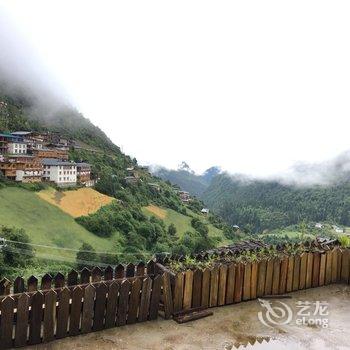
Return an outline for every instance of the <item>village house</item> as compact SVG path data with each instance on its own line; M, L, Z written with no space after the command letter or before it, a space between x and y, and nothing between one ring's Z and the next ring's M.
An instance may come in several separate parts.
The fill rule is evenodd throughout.
M68 160L69 156L68 153L68 149L64 148L51 148L53 149L47 148L43 148L41 149L34 149L32 150L32 154L36 157L40 159L46 159L50 158L53 159Z
M13 146L11 146L11 150L15 148L17 149L17 147L14 147L14 143L15 144L22 143L23 141L23 139L21 137L15 136L11 134L5 133L0 133L0 153L3 154L12 153L8 151L8 146L10 143L13 144Z
M27 144L24 142L20 142L18 141L14 142L12 141L7 144L7 153L10 154L27 154Z
M158 192L162 191L161 190L161 188L159 184L155 183L148 183L148 184L150 187Z
M27 183L33 183L40 182L42 181L43 171L43 165L39 162L36 160L32 161L34 162L28 163L22 163L22 165L18 165L18 167L16 171L16 178L15 180L20 182Z
M203 208L201 211L202 214L207 215L209 214L209 209L207 208Z
M124 179L127 185L128 184L134 184L138 183L139 180L140 179L134 176L126 176Z
M78 163L76 164L77 168L77 182L81 184L87 186L85 187L90 187L94 186L95 182L95 181L91 179L91 165L87 163Z
M183 191L178 191L179 196L182 202L184 203L188 203L190 200L191 199L190 196L189 192Z
M75 186L77 182L77 167L76 163L72 162L64 161L57 159L46 158L42 160L43 170L43 177L44 181L55 182L59 187Z

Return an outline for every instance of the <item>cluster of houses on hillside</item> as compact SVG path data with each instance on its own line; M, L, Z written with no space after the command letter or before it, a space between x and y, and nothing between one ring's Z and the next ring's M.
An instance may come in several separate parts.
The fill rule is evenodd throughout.
M68 161L68 154L72 141L55 132L44 132L18 131L11 133L0 133L0 172L7 178L16 181L25 183L48 182L54 183L61 187L74 186L78 184L89 187L94 186L94 180L91 179L91 166L87 163L77 163Z

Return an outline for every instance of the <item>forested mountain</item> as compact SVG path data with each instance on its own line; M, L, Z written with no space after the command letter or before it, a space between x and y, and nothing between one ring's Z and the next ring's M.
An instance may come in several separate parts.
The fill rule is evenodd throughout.
M325 185L307 185L288 184L277 181L254 180L239 176L233 176L226 174L221 174L214 178L202 197L205 203L219 214L228 222L233 225L237 225L251 232L261 232L266 229L280 228L305 221L321 222L327 221L343 225L350 225L350 182L342 181Z
M173 170L167 169L163 167L158 167L154 168L153 173L157 176L161 178L179 186L182 190L187 191L191 194L200 198L208 187L213 177L220 173L220 168L214 166L206 170L203 174L199 175L195 174L195 172L191 170L187 163L182 162L177 170Z

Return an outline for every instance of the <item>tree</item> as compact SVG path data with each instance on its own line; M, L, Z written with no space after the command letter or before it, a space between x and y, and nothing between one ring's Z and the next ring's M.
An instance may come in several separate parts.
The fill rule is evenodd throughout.
M99 260L94 248L89 244L87 243L83 243L78 252L76 255L76 260L78 268L78 269L82 269L85 267L91 267L96 266L99 262Z
M168 235L172 237L174 237L176 235L177 231L177 230L174 224L172 223L171 223L168 228Z
M3 251L3 262L7 265L13 267L23 267L31 263L34 257L34 250L30 244L30 240L28 236L23 229L18 229L5 227L1 227L0 232L0 236L1 236L8 240L8 242L6 242L6 246Z

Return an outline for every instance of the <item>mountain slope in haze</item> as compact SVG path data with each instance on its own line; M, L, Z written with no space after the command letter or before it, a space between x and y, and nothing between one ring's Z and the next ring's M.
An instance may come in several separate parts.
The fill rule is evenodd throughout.
M196 197L200 198L208 187L213 177L220 173L220 168L216 167L212 167L208 169L202 174L198 175L189 167L187 163L182 162L177 170L173 170L162 167L157 167L153 170L153 174L178 186L183 190L188 192Z
M303 221L312 222L322 222L326 221L347 226L350 225L350 183L346 181L341 181L324 185L315 184L302 186L295 183L291 184L275 180L259 180L238 176L232 176L228 174L220 174L214 178L202 197L205 203L225 219L228 223L242 227L251 232L261 232L266 229L276 229L299 223Z
M0 84L0 132L27 131L55 131L66 137L71 138L79 147L72 147L69 152L69 159L75 161L84 161L92 164L92 175L99 180L94 189L117 200L103 206L95 212L74 219L57 208L46 203L30 191L45 188L48 184L38 184L31 186L15 183L0 177L0 191L3 198L1 205L3 225L25 230L33 244L45 242L45 229L50 232L50 221L56 225L62 224L67 231L60 239L55 234L54 241L48 239L47 244L58 244L62 248L71 246L70 234L75 237L74 250L81 242L90 245L88 249L104 251L112 249L115 255L109 256L103 255L94 257L102 263L114 264L118 262L135 262L141 259L147 259L155 253L166 252L175 252L181 254L189 254L219 245L226 240L223 230L224 224L212 214L205 218L200 212L203 205L198 199L188 204L182 203L176 189L169 183L151 175L147 169L138 165L137 160L123 154L118 146L114 145L102 131L76 111L63 103L54 106L43 103L37 97L19 90L10 91ZM157 206L175 214L177 227L188 227L189 221L192 226L189 232L178 232L171 223L171 215L164 221L156 216L144 214L144 208L150 205ZM35 264L46 271L49 267L54 272L56 265L47 260L43 264L41 260ZM0 270L8 276L15 273L12 266L3 266ZM34 216L37 210L45 216L45 210L51 210L49 221L44 221L40 215ZM26 201L25 205L19 205L20 211L15 207L16 198ZM131 175L138 180L134 183L128 183L125 178ZM208 236L209 232L215 228L215 237ZM32 270L31 265L25 268L26 273ZM14 220L17 215L21 215L21 220ZM70 259L67 268L72 268ZM7 201L7 197L15 199ZM94 236L98 244L94 243Z

